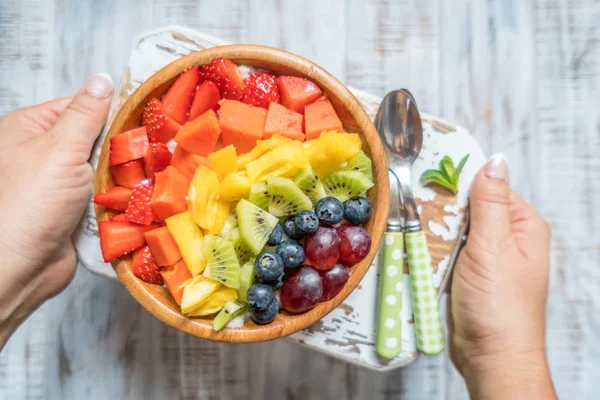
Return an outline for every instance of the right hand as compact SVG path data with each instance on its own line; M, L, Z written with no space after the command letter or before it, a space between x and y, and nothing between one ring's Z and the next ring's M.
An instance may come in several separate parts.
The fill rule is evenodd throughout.
M501 155L496 155L489 160L475 178L471 195L471 224L468 240L457 260L451 290L451 353L453 361L466 379L473 398L543 398L552 398L553 391L547 367L545 347L545 309L548 287L550 228L538 212L510 189L507 163ZM543 382L542 387L533 385L538 381Z

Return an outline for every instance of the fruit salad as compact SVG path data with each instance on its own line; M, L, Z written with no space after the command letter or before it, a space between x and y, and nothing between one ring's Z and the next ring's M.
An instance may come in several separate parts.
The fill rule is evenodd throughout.
M113 136L110 140L110 164L114 187L93 197L95 203L110 210L110 220L99 222L101 249L106 263L131 253L131 271L140 279L150 284L164 285L183 314L191 318L212 318L215 331L222 329L239 316L250 317L256 324L269 324L280 312L301 313L335 297L343 288L352 273L352 266L365 258L371 249L371 237L363 225L369 221L373 210L365 194L373 185L372 161L362 150L362 142L358 133L344 133L341 122L328 98L314 82L301 77L276 75L256 71L243 80L236 64L224 58L218 58L205 65L191 67L181 74L162 98L151 98L144 107L139 127Z

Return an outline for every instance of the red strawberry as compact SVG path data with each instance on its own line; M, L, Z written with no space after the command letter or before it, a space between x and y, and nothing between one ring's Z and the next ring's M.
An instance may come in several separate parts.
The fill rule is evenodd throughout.
M160 142L150 144L147 152L144 159L145 171L146 175L150 180L154 179L154 174L162 171L170 165L171 161L172 155L167 145Z
M139 249L134 252L132 258L132 271L137 277L146 282L153 284L163 285L163 280L158 267L150 251L148 245Z
M109 217L110 221L121 222L125 222L127 221L125 213L119 213L121 214L116 214Z
M200 77L201 81L206 81L206 80L214 82L220 90L221 97L234 100L240 100L244 94L245 86L244 82L235 64L228 59L220 58L215 58L210 63L203 65L200 69Z
M132 195L126 211L126 217L127 221L136 223L147 226L151 224L155 220L155 216L150 205L153 189L153 185L148 181L143 181L134 187Z
M157 98L151 98L143 112L142 117L142 124L147 128L147 132L150 142L161 142L165 143L172 139L180 129L180 125L173 119L166 116L162 103Z
M199 70L197 66L193 66L181 74L175 81L162 100L162 102L166 115L174 119L180 124L184 124L187 120L190 109L199 81Z
M131 161L113 166L111 168L112 175L116 185L123 186L131 189L137 184L146 178L144 170L144 164L142 158L137 160Z
M103 258L105 262L109 262L125 254L131 253L135 250L144 246L145 244L144 232L158 228L160 225L154 224L147 226L142 226L129 222L107 221L98 222L98 227Z
M104 193L98 194L94 196L93 200L95 204L108 208L121 211L126 211L132 193L131 189L119 186L115 186Z
M276 83L276 79L274 75L265 73L259 73L250 76L245 82L246 86L244 95L241 101L247 104L258 106L268 109L271 102L280 103L280 94L279 89Z

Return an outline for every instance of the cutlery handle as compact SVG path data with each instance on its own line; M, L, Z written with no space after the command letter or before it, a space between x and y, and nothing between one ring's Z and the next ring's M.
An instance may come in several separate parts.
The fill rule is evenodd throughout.
M377 319L376 352L382 357L389 359L395 358L401 352L401 329L402 295L404 255L404 236L402 232L386 232L384 236L383 255L382 269L380 274L379 301Z
M423 231L405 234L413 306L416 336L417 342L417 348L424 354L432 355L440 353L445 348L445 343L436 291L434 287L432 276L433 271L431 263L431 257L427 245L425 235Z

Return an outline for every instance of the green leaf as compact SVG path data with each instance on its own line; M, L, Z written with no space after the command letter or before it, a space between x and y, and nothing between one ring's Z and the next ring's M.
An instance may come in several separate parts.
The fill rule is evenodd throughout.
M463 168L467 161L470 155L471 154L468 154L462 158L456 168L456 172L457 178L459 177L461 173Z
M435 183L449 190L454 193L456 193L456 187L452 183L448 181L444 174L438 170L427 170L421 175L420 179L422 184L426 185L430 183Z
M445 175L446 179L449 183L453 184L456 182L457 178L456 170L454 166L454 164L452 160L448 155L444 156L440 162L440 172Z

